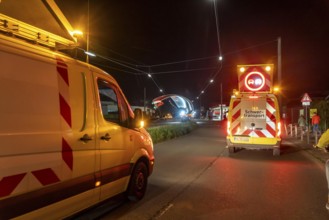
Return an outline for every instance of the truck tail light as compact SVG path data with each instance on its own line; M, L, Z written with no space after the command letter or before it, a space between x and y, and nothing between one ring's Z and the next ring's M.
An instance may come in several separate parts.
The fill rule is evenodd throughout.
M227 135L231 135L230 128L230 121L227 121Z
M280 137L281 133L281 122L278 122L277 125L277 137Z

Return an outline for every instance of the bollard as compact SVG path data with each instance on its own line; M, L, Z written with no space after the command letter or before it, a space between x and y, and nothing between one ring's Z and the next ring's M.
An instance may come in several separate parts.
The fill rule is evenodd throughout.
M293 128L291 123L290 125L290 134L292 138L293 136Z
M307 144L309 144L310 143L309 138L309 132L308 129L306 135L307 133Z
M314 135L315 135L315 145L317 145L318 141L318 133L316 131Z
M301 130L301 141L303 141L304 132L305 131Z
M295 124L295 136L297 139L298 135L297 124L296 126Z

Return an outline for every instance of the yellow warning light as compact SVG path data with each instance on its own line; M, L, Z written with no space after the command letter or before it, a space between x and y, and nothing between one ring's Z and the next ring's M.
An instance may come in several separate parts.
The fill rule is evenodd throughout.
M145 125L145 123L142 119L140 122L140 128L143 128Z
M239 91L235 89L233 89L233 94L234 96L238 96L239 95Z
M271 67L270 66L266 66L265 69L265 70L269 72L270 70L271 72Z
M95 187L99 187L101 185L101 181L96 181L95 186Z
M274 92L279 92L280 90L280 88L278 87L274 87Z
M245 72L246 69L243 67L241 67L240 70L241 73Z
M83 32L79 30L74 30L70 32L71 36L75 37L80 36L84 35L83 34Z

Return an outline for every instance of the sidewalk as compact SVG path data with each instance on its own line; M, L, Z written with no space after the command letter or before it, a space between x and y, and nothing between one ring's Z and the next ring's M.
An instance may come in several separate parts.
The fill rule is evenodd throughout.
M314 139L314 137L310 137L310 144L307 144L307 141L304 139L302 142L299 136L298 138L295 137L291 137L287 136L282 138L284 143L285 140L289 141L293 143L297 146L301 148L306 152L310 154L317 159L324 163L329 159L329 153L327 153L323 150L318 148L314 148L313 146L315 142Z

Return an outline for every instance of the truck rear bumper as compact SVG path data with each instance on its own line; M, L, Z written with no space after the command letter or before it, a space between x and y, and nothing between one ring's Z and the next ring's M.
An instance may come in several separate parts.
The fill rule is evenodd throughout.
M274 144L269 145L263 144L252 144L248 143L244 144L240 143L232 143L228 138L227 141L227 147L243 148L246 149L269 149L280 148L281 141L278 141Z

